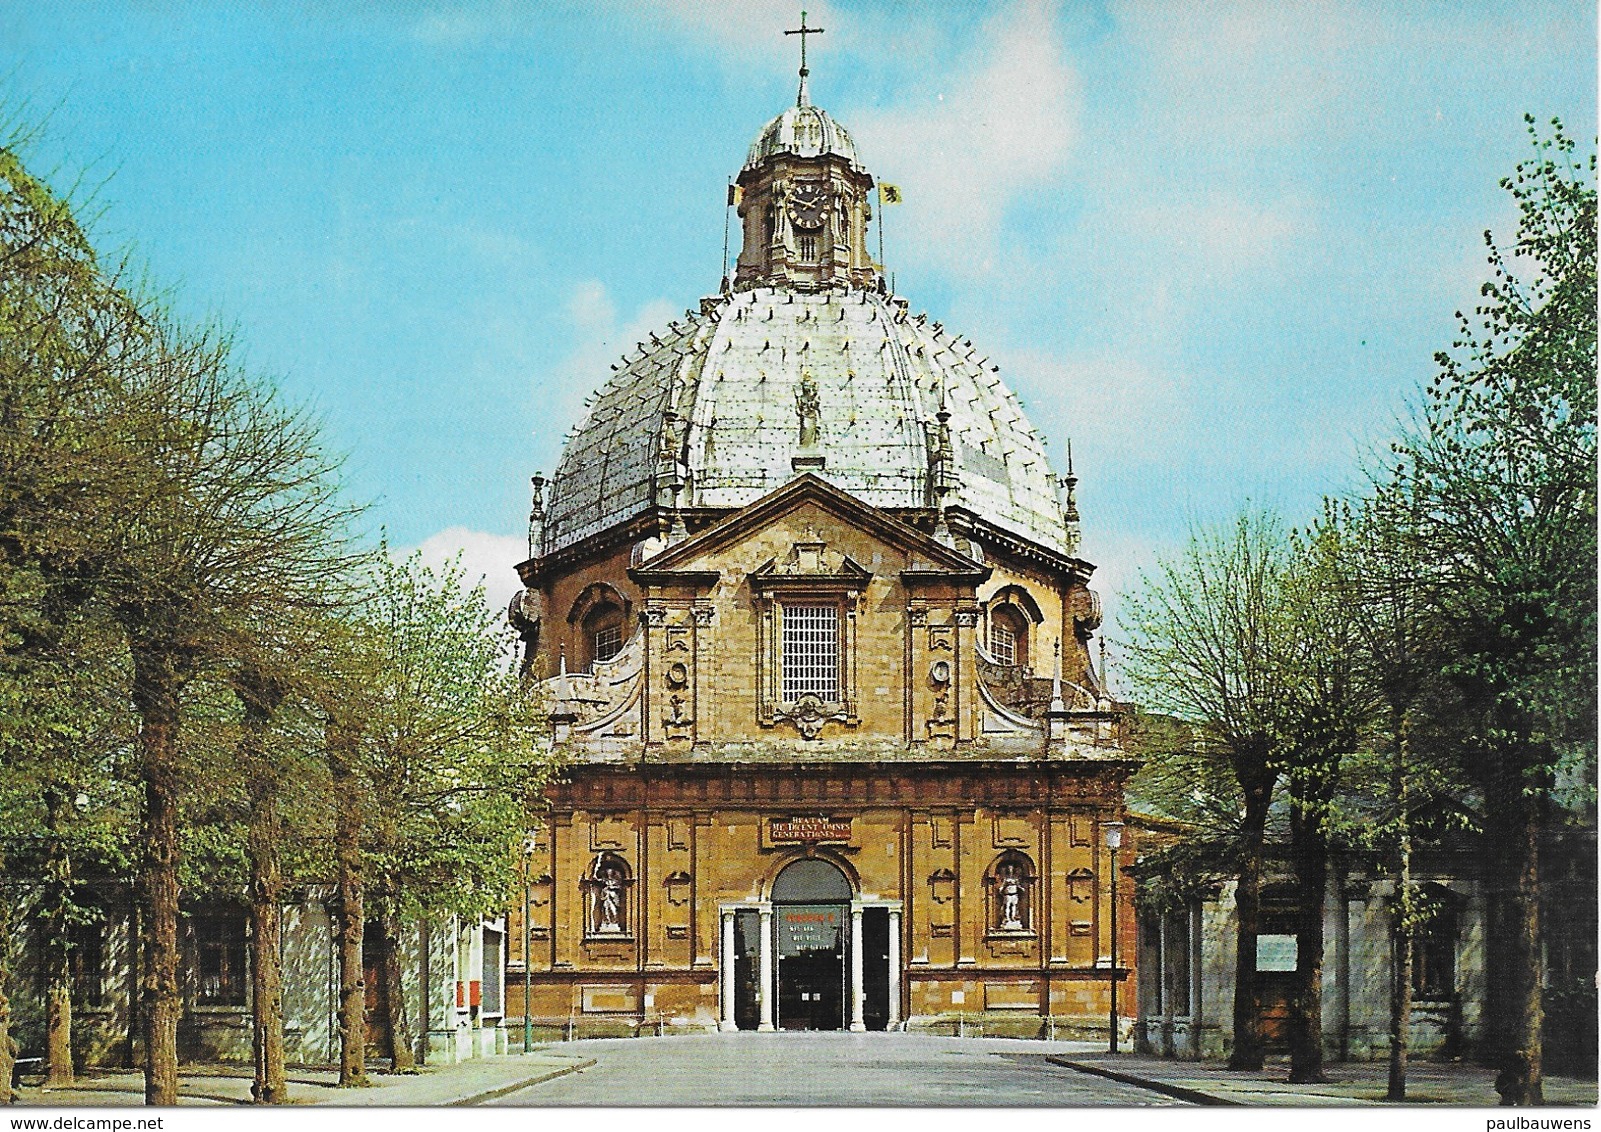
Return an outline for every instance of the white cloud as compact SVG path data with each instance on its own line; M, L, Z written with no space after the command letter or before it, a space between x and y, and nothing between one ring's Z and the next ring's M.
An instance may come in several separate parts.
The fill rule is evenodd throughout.
M514 567L528 557L526 537L508 536L453 526L437 532L414 547L395 551L392 556L398 561L418 552L424 565L437 569L454 556L460 554L465 590L483 583L488 608L502 614L515 593L522 588Z
M892 239L901 227L897 255L929 260L954 277L995 271L996 241L1004 215L1020 194L1047 185L1066 169L1079 135L1081 81L1059 44L1052 8L1040 2L1007 11L986 25L974 54L979 63L969 71L933 73L889 110L852 113L850 122L875 170L909 190L903 212L889 220Z

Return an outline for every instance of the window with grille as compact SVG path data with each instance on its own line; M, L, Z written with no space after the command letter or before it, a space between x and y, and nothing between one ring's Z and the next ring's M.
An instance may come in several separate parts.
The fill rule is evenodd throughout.
M991 621L989 643L989 650L992 656L998 663L1010 666L1016 664L1016 635L1012 628L995 619Z
M505 936L500 932L486 927L483 931L483 956L481 1012L486 1015L494 1016L504 1014L502 976L503 972L502 957Z
M608 660L620 653L622 646L622 627L619 622L602 626L594 631L592 644L594 661L602 661Z
M243 915L198 915L193 920L196 1003L200 1005L225 1006L242 1006L246 1004L246 989L249 975L246 965L246 925Z
M801 260L808 263L817 262L817 237L810 235L804 235L799 238L799 252Z
M839 609L833 605L786 605L782 606L782 700L792 704L808 694L827 702L837 702L839 697Z

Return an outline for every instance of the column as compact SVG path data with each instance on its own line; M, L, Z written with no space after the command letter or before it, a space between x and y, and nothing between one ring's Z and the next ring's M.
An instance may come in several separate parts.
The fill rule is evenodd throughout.
M721 918L721 945L719 978L721 994L721 1019L719 1025L719 1031L729 1032L737 1029L735 1014L735 911L723 910Z
M862 927L863 911L859 906L853 906L851 913L850 956L851 969L850 980L850 1004L851 1016L849 1028L852 1032L862 1032L866 1029L863 1016L864 994L864 965Z
M889 959L889 1002L887 1028L893 1031L901 1022L901 973L902 969L901 926L901 911L893 908L889 913L888 945Z
M770 905L759 910L760 938L759 986L760 1018L758 1030L764 1032L774 1032L774 1000L776 996L776 981L774 975L773 913Z

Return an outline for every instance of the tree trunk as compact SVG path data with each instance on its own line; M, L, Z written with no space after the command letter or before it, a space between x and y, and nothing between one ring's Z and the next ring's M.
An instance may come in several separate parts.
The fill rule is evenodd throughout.
M282 1104L288 1100L285 1060L282 955L282 820L279 808L280 789L277 774L266 753L266 733L282 694L275 686L248 673L236 679L236 692L245 710L245 729L240 752L246 769L249 804L247 847L250 869L250 889L253 948L251 954L253 1047L255 1066L252 1096L257 1104Z
M1290 1006L1289 1035L1291 1062L1289 1080L1293 1083L1310 1083L1326 1081L1323 1071L1322 980L1324 953L1324 917L1327 882L1328 848L1322 809L1325 791L1314 787L1312 800L1292 803L1290 819L1292 861L1298 889L1296 989Z
M1542 1077L1543 1036L1542 975L1539 911L1539 847L1543 825L1541 805L1525 775L1511 768L1498 779L1500 798L1487 798L1487 842L1503 850L1507 882L1493 896L1501 905L1496 927L1509 966L1499 969L1506 973L1505 1000L1508 1027L1497 1064L1496 1087L1504 1107L1543 1104Z
M179 952L178 814L180 778L178 759L179 697L184 681L172 650L140 643L133 647L134 678L133 701L140 718L139 745L144 792L142 899L144 907L144 963L142 996L145 1025L145 1096L147 1105L176 1105L178 1097L177 1031L182 1007L178 976Z
M64 841L66 797L60 788L53 786L45 791L46 819L50 837L46 867L45 936L43 949L46 969L46 1088L63 1088L72 1086L75 1080L72 1046L71 924L69 918L73 893L71 863Z
M250 832L251 854L252 929L253 1041L255 1056L255 1076L251 1097L259 1104L280 1104L288 1101L285 1059L283 985L281 957L282 929L282 880L276 852L263 850L260 843L279 837L276 819L270 831L259 830L259 821L253 813Z
M1261 1070L1265 1053L1261 1025L1256 967L1256 942L1260 927L1261 874L1266 821L1273 781L1272 776L1259 771L1240 776L1245 796L1245 812L1242 827L1242 856L1236 890L1236 908L1238 925L1233 1012L1233 1043L1228 1068L1238 1070Z
M1405 716L1399 714L1394 725L1396 748L1392 772L1392 794L1397 813L1398 829L1394 875L1395 894L1392 904L1392 936L1395 961L1392 973L1388 1071L1386 1099L1395 1103L1406 1099L1412 996L1413 951L1410 919L1411 897L1411 852L1410 819L1406 772L1406 760L1409 748L1410 725Z
M13 941L9 894L0 893L0 1104L7 1105L14 1103L16 1098L11 1087L18 1047L11 1033L12 1014L8 993L11 971L11 960ZM4 875L4 861L0 859L0 876Z
M413 1073L416 1069L407 1014L402 974L399 933L400 929L399 917L394 913L392 900L386 898L381 908L379 920L383 951L380 969L384 984L381 999L385 1007L391 1071L395 1073Z
M1401 892L1410 889L1410 856L1408 852L1397 872L1396 884L1398 891L1394 904L1392 928L1395 959L1391 992L1390 1043L1386 1100L1403 1102L1406 1097L1412 999L1412 977L1413 957L1412 936L1406 912L1411 898L1402 899Z
M353 763L356 736L341 725L329 724L330 767L336 802L335 852L338 883L340 955L340 983L339 1028L341 1049L339 1087L364 1087L370 1084L366 1072L365 982L362 944L365 918L361 852L362 809L358 782Z

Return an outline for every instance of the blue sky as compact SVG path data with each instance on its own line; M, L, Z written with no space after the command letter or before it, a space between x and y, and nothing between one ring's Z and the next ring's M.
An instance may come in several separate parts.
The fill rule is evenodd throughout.
M1356 486L1363 453L1382 443L1483 278L1483 229L1510 232L1515 213L1496 183L1527 151L1522 115L1560 116L1584 146L1596 135L1596 12L1593 3L1024 3L959 5L812 2L812 97L853 130L866 165L907 197L888 217L887 255L899 292L988 351L1050 442L1059 469L1071 438L1085 518L1085 548L1111 598L1193 524L1228 516L1248 499L1309 518L1322 495ZM794 98L796 3L611 3L85 3L0 7L1 98L11 115L45 127L27 152L32 165L91 205L101 248L122 251L189 316L236 326L244 358L323 414L332 445L349 453L348 484L397 547L461 548L498 594L515 586L509 567L524 554L528 475L554 469L562 437L623 350L718 287L725 189L759 128Z

